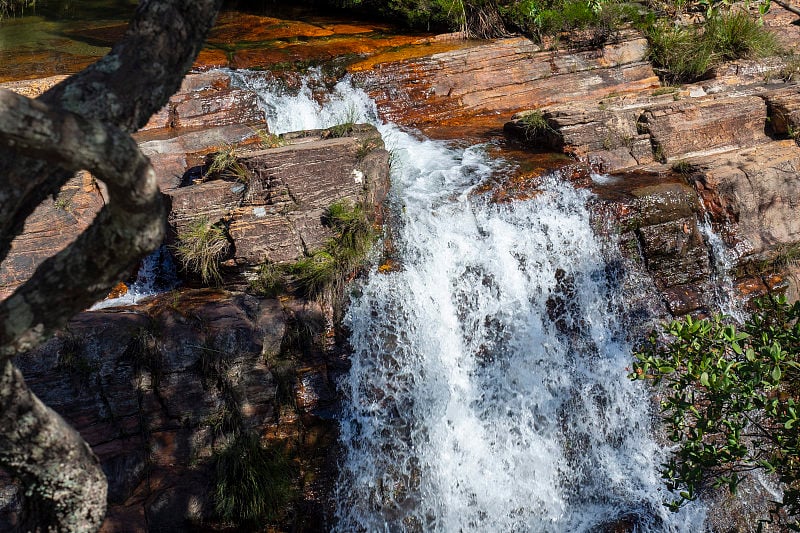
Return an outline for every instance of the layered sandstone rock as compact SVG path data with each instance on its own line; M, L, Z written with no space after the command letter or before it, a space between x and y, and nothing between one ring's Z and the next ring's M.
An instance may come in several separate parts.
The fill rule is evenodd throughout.
M37 267L55 252L64 248L76 239L78 235L90 225L96 214L104 206L104 198L98 183L87 172L80 172L66 183L55 198L50 198L36 208L31 216L26 220L22 234L13 241L11 249L0 269L0 300L8 297L14 289L30 278Z
M376 218L388 189L389 156L376 129L367 125L358 125L347 137L325 139L325 132L305 132L301 135L289 135L285 137L286 146L243 152L237 161L247 170L247 176L240 179L211 179L168 191L171 202L170 227L178 237L192 221L202 217L212 223L223 222L232 243L233 253L231 260L239 268L250 268L265 262L289 262L320 249L333 234L323 223L323 214L332 203L342 202L365 205L368 216Z
M143 152L150 158L162 190L169 190L178 187L188 171L202 164L206 155L227 145L257 142L256 128L265 128L265 118L257 103L257 96L253 93L232 87L229 75L219 72L211 72L187 76L180 91L170 99L170 103L147 124L144 133L135 134ZM29 278L43 260L66 247L88 226L104 203L102 188L89 174L82 172L66 184L55 199L43 203L26 222L23 233L13 241L11 250L0 271L0 299L9 296L17 286ZM59 76L40 80L3 84L4 87L33 98L63 79Z
M560 51L546 51L526 38L504 39L420 58L375 65L371 72L357 74L385 118L394 122L422 127L459 119L476 114L509 114L522 109L586 99L599 99L608 94L658 87L659 83L650 65L645 62L646 41L635 32L621 35L619 42L608 44L599 50L571 53Z

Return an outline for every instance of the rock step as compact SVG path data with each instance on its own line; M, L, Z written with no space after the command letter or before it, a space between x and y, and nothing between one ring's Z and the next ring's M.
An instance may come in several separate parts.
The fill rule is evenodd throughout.
M597 163L603 171L611 172L629 169L655 161L670 163L698 156L707 156L772 142L772 136L793 136L800 127L800 86L769 87L762 84L741 88L736 92L690 97L695 88L665 94L664 89L579 105L571 104L546 107L517 113L505 127L505 131L524 140L534 146L559 150Z
M203 216L213 223L224 220L234 248L233 264L242 267L253 267L265 262L288 262L319 249L333 235L322 223L323 213L332 203L343 200L364 204L369 215L375 217L388 190L389 156L376 128L366 125L356 125L352 134L341 138L324 138L324 132L304 132L302 136L288 136L285 146L245 152L237 159L247 170L249 175L246 180L213 179L166 191L171 200L170 224L173 235L178 235L194 220Z
M376 65L372 71L354 75L376 102L384 118L400 124L422 126L461 119L482 113L508 113L529 107L554 104L658 87L659 83L650 65L644 61L647 48L646 40L635 32L624 32L618 42L608 44L599 50L583 52L544 51L540 46L525 38L502 39L472 47L435 54L425 57Z
M145 127L134 135L142 152L150 158L160 187L172 206L169 218L173 238L192 220L205 215L211 222L225 221L236 252L231 263L246 269L266 261L294 261L305 253L319 249L332 234L321 223L322 212L338 199L363 202L369 215L375 216L388 189L388 155L377 131L372 126L359 126L343 138L323 138L325 132L299 132L282 136L278 147L263 150L257 129L266 133L267 125L254 92L233 87L229 74L217 71L186 76L179 91ZM86 173L81 173L66 184L55 200L43 203L26 223L23 233L15 240L0 272L0 298L8 297L49 256L67 246L89 225L106 200L103 188ZM225 180L199 181L210 154L232 147L242 154L241 162L256 177L248 184ZM58 82L60 77L41 82L15 83L12 88L32 96Z

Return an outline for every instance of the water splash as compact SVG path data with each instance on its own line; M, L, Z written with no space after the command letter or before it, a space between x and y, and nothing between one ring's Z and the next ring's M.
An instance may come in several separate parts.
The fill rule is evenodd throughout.
M484 180L505 168L478 145L459 150L445 143L422 139L376 119L374 104L345 80L320 102L307 83L294 96L242 76L238 82L259 90L273 133L334 125L344 111L376 124L393 156L391 205L396 219L395 244L403 269L387 274L375 272L356 289L345 320L351 332L352 366L340 385L345 398L341 422L342 463L336 489L336 531L499 531L572 532L604 531L623 520L638 532L695 531L703 527L704 509L697 503L673 515L663 507L664 494L657 467L665 451L652 439L648 392L626 378L630 358L620 280L607 258L609 249L593 233L586 204L589 193L575 189L555 177L546 181L538 197L498 206L470 193Z
M177 272L172 255L166 247L162 245L144 259L137 273L136 280L128 287L128 291L123 295L117 298L110 298L101 301L92 306L91 310L95 310L113 307L134 305L144 298L156 295L174 289L179 283Z
M287 91L282 83L262 73L243 70L229 71L233 85L253 91L259 96L259 105L266 115L270 133L278 134L305 130L322 129L347 122L360 123L377 123L377 112L374 102L362 91L354 90L348 78L339 82L331 91L314 91L311 86L321 86L321 70L312 68L303 80L299 91Z

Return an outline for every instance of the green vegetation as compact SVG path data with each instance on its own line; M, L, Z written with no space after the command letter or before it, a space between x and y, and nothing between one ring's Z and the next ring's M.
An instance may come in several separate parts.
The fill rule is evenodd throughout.
M671 167L672 171L678 174L686 175L690 175L694 171L694 167L688 162L684 160L681 160L674 163Z
M282 511L294 495L293 480L296 476L295 470L285 454L276 448L267 448L261 445L258 435L239 434L231 444L214 456L216 478L213 491L213 497L216 513L223 521L237 525L260 527L279 518Z
M359 117L358 111L354 106L350 106L344 114L338 117L338 123L324 130L323 137L330 138L338 138L347 136L354 132L356 122Z
M76 377L84 380L93 374L97 365L90 360L85 353L86 345L85 339L68 330L58 338L62 342L57 352L57 368L66 371Z
M254 133L258 136L261 146L265 148L275 148L288 145L288 143L282 135L271 133L266 129L255 129Z
M293 275L301 290L307 296L319 296L330 289L334 289L339 285L361 264L376 236L375 232L360 205L353 205L345 200L330 205L323 218L323 223L334 232L334 237L328 240L323 248L289 266L287 271Z
M779 52L775 37L763 26L762 16L770 7L770 0L752 0L743 5L734 5L730 0L444 0L347 0L335 3L341 6L362 8L371 12L379 12L395 21L402 21L411 26L429 30L463 30L470 37L493 37L519 32L554 49L562 45L577 49L596 48L614 39L622 28L635 27L643 31L650 44L650 58L665 81L678 83L698 80L723 61L744 58L759 58ZM693 15L701 21L696 24L685 24L686 17ZM793 74L791 66L785 75Z
M677 446L668 462L663 465L662 475L668 488L678 492L678 498L667 503L674 511L687 501L695 499L705 488L727 487L733 494L747 472L759 470L774 474L783 484L784 498L773 510L772 520L788 518L790 529L800 531L800 408L800 303L790 304L781 296L759 300L752 314L739 329L721 316L702 320L686 319L673 321L664 327L665 340L654 331L636 354L631 378L645 380L657 386L661 400L662 419L669 439Z
M71 211L72 205L72 196L67 195L62 193L55 199L53 205L56 210L68 212Z
M249 171L239 162L238 146L234 144L226 145L226 146L211 156L211 162L206 171L206 176L211 176L220 178L233 179L246 183L249 181L250 177Z
M639 4L624 1L606 0L523 0L516 2L507 2L499 8L508 25L530 36L537 42L543 42L549 39L555 40L566 39L577 44L587 46L600 46L621 29L624 24L638 21L641 17ZM584 35L576 35L576 32L584 32Z
M551 131L552 129L544 117L543 112L538 109L527 114L520 119L521 122L524 126L527 132L529 132L534 135L543 133L547 131Z
M710 16L697 26L683 26L666 19L659 20L644 29L650 45L649 58L665 80L672 83L689 82L702 78L715 66L724 61L743 58L758 58L777 53L779 49L774 35L764 28L760 21L744 11L736 10L722 12L712 12Z
M285 284L283 278L285 269L280 265L269 262L263 262L258 268L253 279L250 280L249 287L250 291L258 295L266 297L275 297L285 289Z
M187 228L178 234L175 249L177 257L185 270L199 275L205 284L222 282L219 269L220 261L228 251L230 245L224 227L212 223L205 217L200 217L189 224Z

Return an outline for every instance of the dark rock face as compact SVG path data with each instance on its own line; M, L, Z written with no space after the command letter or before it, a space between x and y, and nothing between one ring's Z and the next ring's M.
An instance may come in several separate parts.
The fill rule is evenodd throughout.
M285 445L295 457L307 486L299 480L302 495L295 504L306 510L306 523L322 523L323 504L318 485L337 431L328 418L336 400L332 381L337 365L331 368L320 340L325 332L325 309L314 303L256 298L248 295L215 290L186 290L165 294L137 307L81 313L71 322L66 332L33 352L21 355L15 361L36 394L77 428L98 455L109 480L109 512L104 531L184 531L189 524L207 524L212 516L212 454L226 445L234 430L251 431ZM296 340L298 327L311 328L309 342L300 349Z
M285 451L299 472L293 481L298 493L274 526L283 529L314 531L325 530L333 472L333 446L337 440L335 376L347 366L332 339L332 309L318 302L292 298L264 299L238 292L183 289L161 295L134 307L82 313L73 319L66 331L35 351L21 355L15 360L33 391L80 432L99 457L108 479L109 512L103 531L177 531L215 527L213 497L214 457L240 433L254 434ZM388 155L375 127L355 125L344 137L332 138L328 132L287 133L276 148L264 148L254 129L266 127L254 93L231 87L229 76L219 72L188 76L178 94L137 136L142 151L150 158L171 208L168 219L174 236L199 216L224 225L233 250L225 269L227 287L247 286L242 274L266 261L293 261L322 247L332 234L322 221L324 211L337 200L362 204L368 217L378 222L389 185ZM0 297L8 294L54 251L64 247L84 229L104 203L104 191L84 172L69 182L54 201L37 209L0 272ZM247 170L248 180L203 175L211 154L235 145L239 163ZM23 495L0 471L0 530L18 523Z

